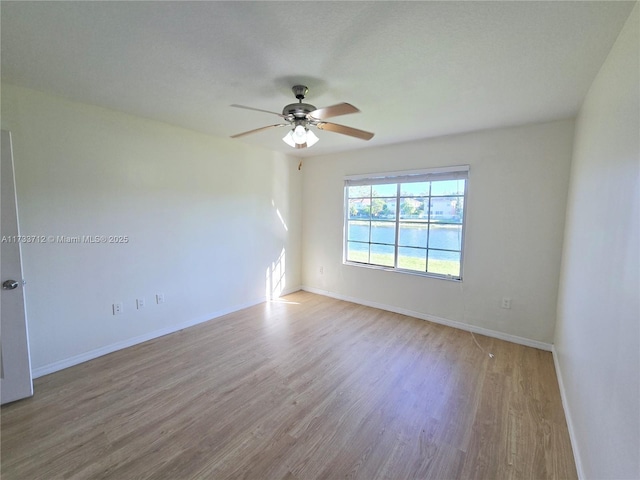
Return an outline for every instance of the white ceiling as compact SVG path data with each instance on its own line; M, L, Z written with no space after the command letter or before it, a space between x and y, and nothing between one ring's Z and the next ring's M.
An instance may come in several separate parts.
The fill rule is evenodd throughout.
M296 101L289 87L300 82L311 88L306 102L322 107L345 101L356 105L362 113L339 117L333 121L377 133L370 142L318 130L319 143L310 149L294 150L281 141L285 129L273 129L235 140L295 155L308 156L488 128L565 118L574 116L635 2L601 1L409 2L389 1L331 2L15 2L1 1L1 74L4 81L223 137L279 122L277 116L229 107L234 103L280 112L284 105Z

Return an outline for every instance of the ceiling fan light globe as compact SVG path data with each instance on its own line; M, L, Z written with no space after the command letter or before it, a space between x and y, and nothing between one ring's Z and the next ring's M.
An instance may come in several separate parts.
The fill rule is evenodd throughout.
M294 148L296 147L296 143L294 141L293 134L293 130L290 130L283 138L282 140L290 146Z
M293 131L293 139L295 143L299 144L303 144L307 142L307 133L305 127L301 125L297 125Z
M317 143L319 139L311 130L307 130L306 142L308 147L310 147Z

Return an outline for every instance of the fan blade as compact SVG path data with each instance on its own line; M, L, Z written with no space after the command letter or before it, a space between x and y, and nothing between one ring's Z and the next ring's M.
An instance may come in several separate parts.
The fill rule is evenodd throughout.
M341 103L335 105L314 110L307 115L315 119L322 120L333 117L347 114L356 113L360 112L359 109L348 103Z
M325 122L317 124L317 128L354 137L359 138L365 140L370 140L374 135L374 133L369 132L350 127L345 126L333 123Z
M255 133L265 130L270 129L275 127L279 127L288 126L287 124L277 124L273 125L267 126L252 130L237 134L231 136L230 138L236 138Z
M267 113L276 115L283 118L286 118L286 116L280 113L264 110L246 106L234 104L231 105L231 107L239 108Z

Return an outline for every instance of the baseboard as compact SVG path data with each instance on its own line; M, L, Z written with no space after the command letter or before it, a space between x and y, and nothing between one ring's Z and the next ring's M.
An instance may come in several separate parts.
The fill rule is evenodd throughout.
M309 292L375 308L405 315L436 323L471 332L543 350L548 351L552 351L552 344L547 343L525 338L464 323L399 307L365 300L307 286L302 286L301 289Z
M212 320L237 311L257 305L266 301L266 298L260 298L211 313L177 324L173 325L105 346L49 364L31 370L33 379L74 366L110 353L179 331L192 326ZM300 286L287 289L281 293L281 296L300 290Z
M581 480L585 480L586 478L582 465L581 458L577 442L577 437L575 431L570 409L566 395L566 391L564 385L563 377L555 347L552 348L552 354L557 378L564 412L573 452L574 459L576 466L578 477Z

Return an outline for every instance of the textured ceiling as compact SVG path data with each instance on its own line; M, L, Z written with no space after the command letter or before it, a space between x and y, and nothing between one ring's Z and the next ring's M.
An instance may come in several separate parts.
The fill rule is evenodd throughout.
M635 2L526 2L382 2L21 2L1 1L1 73L4 81L223 137L279 122L278 116L232 108L233 103L279 112L284 105L296 101L289 87L300 82L311 88L306 101L320 108L344 101L359 107L361 113L335 118L335 122L377 133L370 142L318 130L319 143L310 149L293 150L281 141L285 129L273 129L235 140L296 155L307 156L469 131L570 117L576 112L630 12Z

